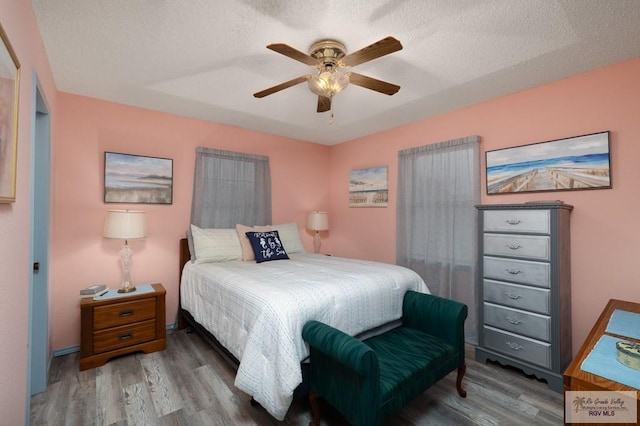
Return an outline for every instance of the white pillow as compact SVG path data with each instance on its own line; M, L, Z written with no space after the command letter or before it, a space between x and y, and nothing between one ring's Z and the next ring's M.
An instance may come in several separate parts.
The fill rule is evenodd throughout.
M277 230L279 234L280 239L285 250L288 254L297 253L305 253L304 247L301 241L300 237L297 223L293 222L293 223L274 225L271 226L272 230Z
M196 258L194 263L198 264L202 263L219 262L238 260L242 260L242 250L236 229L225 229L211 228L203 229L191 224L191 230Z

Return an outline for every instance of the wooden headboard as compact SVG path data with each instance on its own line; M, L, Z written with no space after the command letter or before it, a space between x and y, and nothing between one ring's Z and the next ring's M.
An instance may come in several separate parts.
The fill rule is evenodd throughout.
M189 249L187 238L181 238L179 244L180 244L179 273L179 278L181 277L183 268L186 263L191 260L191 255Z
M186 323L182 313L180 293L180 289L182 272L185 264L190 261L191 257L189 249L188 242L186 238L182 238L179 242L179 264L178 281L179 285L178 296L179 300L178 303L178 329L182 329L186 327Z

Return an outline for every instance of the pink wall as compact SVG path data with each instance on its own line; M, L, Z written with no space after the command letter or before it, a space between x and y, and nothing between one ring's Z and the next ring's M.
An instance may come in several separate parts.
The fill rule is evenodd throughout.
M640 226L636 225L640 204L640 144L638 140L640 133L640 58L599 70L411 124L333 147L331 154L330 192L331 196L331 228L330 251L337 255L374 259L393 263L395 259L395 216L397 161L398 150L471 135L480 135L484 169L484 151L609 130L611 131L613 189L601 190L487 196L482 180L482 203L515 203L533 200L560 199L573 206L571 229L572 249L572 319L574 353L579 348L607 301L614 298L640 302L637 265L640 260ZM347 196L347 179L350 170L380 165L389 165L389 207L381 209L349 209Z
M271 158L273 223L298 222L306 248L311 251L312 237L303 229L308 210L329 209L329 190L327 184L329 169L329 147L186 118L62 93L58 96L58 119L54 128L58 142L53 168L55 179L53 206L55 212L52 291L52 308L55 319L52 340L55 349L78 345L80 338L80 312L78 302L79 289L92 284L103 283L116 288L122 279L118 252L123 242L116 240L106 240L101 237L106 209L131 208L146 210L148 219L148 238L129 242L133 251L132 279L134 283L162 282L167 290L167 323L173 323L176 319L178 296L178 240L183 237L189 224L196 146L202 146L267 155ZM103 203L103 157L105 151L173 158L174 190L172 205L120 205Z
M10 425L26 424L27 386L27 359L29 280L31 272L30 240L31 192L31 153L33 95L33 72L37 73L51 113L55 114L56 95L55 88L30 1L0 0L0 21L21 63L21 77L19 105L17 176L16 203L0 204L0 410L2 417L0 423Z
M330 210L331 231L323 237L323 250L338 255L390 262L395 262L395 211L398 150L474 134L482 136L482 151L607 130L611 130L614 189L605 190L490 196L482 195L484 203L508 203L559 198L575 206L572 216L573 346L576 351L609 297L640 301L640 289L631 283L640 230L632 226L639 201L640 170L634 163L640 156L640 148L634 142L640 128L634 117L639 109L640 84L635 77L640 71L638 59L460 110L332 147L326 147L60 93L55 172L54 281L54 349L77 345L79 329L76 296L79 288L98 281L117 286L120 275L117 253L119 242L103 240L100 235L105 210L119 206L102 204L102 155L105 150L174 158L175 193L173 206L141 206L149 212L150 238L132 243L135 252L133 278L137 282L162 281L169 289L167 315L169 322L173 321L177 307L177 239L181 237L188 224L195 147L201 145L270 155L272 161L274 200L274 222L297 221L303 229L306 211L317 208ZM389 166L389 208L352 209L348 207L348 175L351 170L381 165ZM311 236L303 231L305 243L310 250Z

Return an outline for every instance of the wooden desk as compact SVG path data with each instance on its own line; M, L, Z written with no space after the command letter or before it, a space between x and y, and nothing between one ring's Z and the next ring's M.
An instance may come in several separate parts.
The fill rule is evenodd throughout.
M640 304L613 299L611 299L604 309L599 318L580 349L564 373L563 382L565 391L636 391L640 390L599 376L583 371L580 368L585 359L605 332L606 327L613 312L617 309L633 312L640 313ZM640 343L640 340L633 339L625 336L618 336L626 340ZM640 402L638 405L640 415Z

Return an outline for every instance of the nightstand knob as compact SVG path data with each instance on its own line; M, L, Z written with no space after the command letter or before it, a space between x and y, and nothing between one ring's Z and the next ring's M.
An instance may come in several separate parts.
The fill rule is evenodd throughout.
M120 318L121 317L125 317L133 315L134 311L132 310L126 310L128 311L123 311L119 313Z

